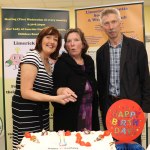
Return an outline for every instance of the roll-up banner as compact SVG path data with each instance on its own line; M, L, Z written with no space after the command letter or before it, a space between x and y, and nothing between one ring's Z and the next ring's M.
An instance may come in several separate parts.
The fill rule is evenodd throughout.
M138 3L133 3L119 4L103 6L99 6L87 8L77 9L75 10L76 26L77 27L78 27L84 32L87 42L88 40L89 48L88 53L94 60L95 62L96 58L96 52L99 47L107 41L107 37L105 33L102 30L100 25L100 21L99 19L100 13L104 8L108 7L112 7L116 8L120 11L121 15L122 23L122 33L129 37L140 40L140 41L145 42L144 22L144 15L143 2L136 2ZM142 145L145 147L147 147L148 143L148 134L147 129L148 131L147 124L143 132L142 137Z
M11 150L12 148L12 116L11 107L12 97L14 93L15 89L15 83L18 70L18 66L20 62L20 60L25 54L29 49L33 49L35 46L35 39L40 31L41 31L41 29L47 26L53 26L57 28L61 33L63 38L64 34L69 27L69 11L65 10L58 10L26 9L16 9L2 8L2 43L3 49L2 47L3 59L2 57L3 65L3 76L4 82L3 80L4 98L5 120L5 132L6 148L7 150ZM51 106L50 111L50 122L52 122L52 111L53 111ZM52 125L51 123L50 129L52 129Z

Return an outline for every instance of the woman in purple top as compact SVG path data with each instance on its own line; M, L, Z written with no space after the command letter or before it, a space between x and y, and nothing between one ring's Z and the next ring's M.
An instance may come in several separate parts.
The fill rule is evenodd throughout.
M54 109L54 130L56 131L60 130L81 131L85 128L89 130L99 130L100 128L98 114L98 106L99 108L98 100L96 84L95 75L94 62L92 58L88 55L86 53L89 46L88 45L86 39L85 41L84 33L78 28L74 28L76 29L69 29L64 38L65 42L64 46L68 53L63 53L59 58L55 65L54 72L53 71L54 79L54 85L56 94L68 93L70 94L75 93L77 96L77 101L74 103L68 103L67 105L63 106L56 103L53 103Z

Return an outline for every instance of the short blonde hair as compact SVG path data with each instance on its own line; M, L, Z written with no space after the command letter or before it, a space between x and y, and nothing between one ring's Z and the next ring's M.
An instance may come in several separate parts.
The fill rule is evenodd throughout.
M120 10L119 12L119 10L115 8L110 7L108 8L103 9L100 13L100 19L99 17L101 25L102 23L102 19L103 17L108 15L109 14L113 14L117 15L118 19L121 20Z

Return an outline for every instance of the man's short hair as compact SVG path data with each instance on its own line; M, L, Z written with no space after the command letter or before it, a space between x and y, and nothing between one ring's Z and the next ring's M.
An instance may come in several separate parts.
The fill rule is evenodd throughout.
M119 20L121 20L121 16L119 10L115 8L110 7L108 8L103 9L100 13L100 23L102 23L102 20L103 16L107 16L109 14L116 14L117 15Z

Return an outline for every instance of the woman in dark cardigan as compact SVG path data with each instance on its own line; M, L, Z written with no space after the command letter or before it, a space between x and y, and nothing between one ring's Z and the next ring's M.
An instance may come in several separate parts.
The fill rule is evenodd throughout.
M75 29L69 29L64 38L65 40L65 49L66 49L68 53L63 53L58 60L55 65L53 74L54 78L54 84L56 91L55 95L56 94L68 93L76 96L77 94L77 101L74 103L69 103L64 106L61 105L56 103L53 103L54 109L53 121L54 125L54 130L56 131L60 130L81 131L85 128L89 130L98 130L100 129L98 113L98 108L99 108L97 92L95 75L94 62L92 58L90 56L86 54L88 47L89 47L86 40L85 41L84 33L78 28Z

